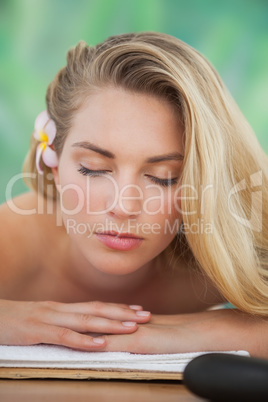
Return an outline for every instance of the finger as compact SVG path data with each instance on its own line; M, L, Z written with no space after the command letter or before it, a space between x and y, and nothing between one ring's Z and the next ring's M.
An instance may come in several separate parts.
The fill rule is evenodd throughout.
M136 322L126 321L122 322L118 320L113 320L105 318L93 316L89 314L81 313L65 313L54 311L52 311L45 316L42 316L42 321L50 325L53 325L71 329L72 330L80 332L93 332L111 334L130 333L136 330L138 326Z
M55 308L58 310L69 312L78 312L78 311L87 313L92 310L93 311L96 309L106 306L109 307L121 309L130 309L129 305L121 303L109 303L98 301L79 302L75 303L65 303L50 301L44 303L47 303L51 308Z
M42 325L39 325L35 332L35 338L33 344L37 344L41 343L59 345L64 346L75 349L81 350L94 351L99 350L103 350L106 344L105 338L101 337L93 337L88 335L84 335L71 330L72 329L62 327Z
M143 310L143 307L140 305L129 305L129 308L137 311L140 310L138 311Z
M105 335L102 337L106 340L106 345L103 351L120 352L118 351L126 352L142 354L149 354L174 353L174 338L176 341L177 336L174 336L174 332L168 328L164 330L163 328L159 328L149 325L139 326L137 331L131 334L121 335Z
M106 318L113 320L126 321L132 321L140 323L144 323L149 321L151 317L150 312L145 311L141 310L143 306L137 306L133 305L131 309L128 305L122 304L108 303L97 301L92 302L78 303L67 303L47 302L47 307L56 311L70 313L90 314L91 315Z
M137 335L138 331L136 331L136 332L132 334L110 335L103 335L102 338L104 338L106 342L105 346L103 350L103 351L116 352L120 352L141 353L150 353L148 352L142 352L140 345L139 337ZM149 345L146 346L149 348Z

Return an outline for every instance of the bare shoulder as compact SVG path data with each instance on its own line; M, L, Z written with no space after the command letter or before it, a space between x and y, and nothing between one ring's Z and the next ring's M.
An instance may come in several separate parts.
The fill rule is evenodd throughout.
M19 237L23 242L23 240L27 241L29 235L33 241L35 236L44 229L37 226L43 219L45 223L47 219L47 213L45 213L45 206L41 212L39 202L39 198L37 194L33 192L29 192L9 200L0 206L0 216L2 228L1 234L1 241L8 241L13 239L17 240ZM35 232L32 232L33 228Z
M55 218L55 212L47 213L46 209L47 207L46 202L40 205L40 199L35 192L29 192L9 200L0 206L0 220L1 224L0 239L1 260L0 267L0 271L2 283L10 278L29 274L32 270L40 265L44 251L47 250L46 243L50 241L52 237L57 235L57 228Z

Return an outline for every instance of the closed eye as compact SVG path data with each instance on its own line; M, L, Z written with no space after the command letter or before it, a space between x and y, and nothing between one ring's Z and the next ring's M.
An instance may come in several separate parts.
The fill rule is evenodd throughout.
M177 184L177 180L178 180L175 176L175 178L164 179L149 175L146 175L152 182L163 187L166 187L171 186ZM92 170L85 167L81 165L77 172L81 173L83 175L93 177L97 177L108 173L111 171L105 170Z
M179 179L175 178L163 179L153 176L149 175L146 175L152 182L161 186L166 187L171 186L177 184L177 180Z
M85 167L81 165L81 166L78 170L78 172L82 174L82 175L94 177L100 176L109 172L110 171L104 170L93 170L86 168Z

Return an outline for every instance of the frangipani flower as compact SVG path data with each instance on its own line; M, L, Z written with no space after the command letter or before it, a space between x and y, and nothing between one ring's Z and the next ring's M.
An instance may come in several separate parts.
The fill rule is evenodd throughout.
M58 160L56 152L50 147L55 139L56 133L56 127L54 122L49 116L46 110L38 115L35 121L34 132L34 138L40 142L37 147L36 152L36 166L39 174L44 174L40 164L41 155L45 165L49 167L58 167Z

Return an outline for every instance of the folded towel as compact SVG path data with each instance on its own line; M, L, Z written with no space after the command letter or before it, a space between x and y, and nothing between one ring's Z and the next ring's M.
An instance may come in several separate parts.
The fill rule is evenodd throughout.
M198 356L207 352L184 353L168 354L134 354L126 352L93 352L79 351L60 346L42 344L31 346L0 346L0 367L55 368L84 369L88 369L107 370L111 369L116 370L135 370L175 372L182 372L189 361ZM229 351L224 353L229 353L249 356L249 353L245 351Z

